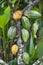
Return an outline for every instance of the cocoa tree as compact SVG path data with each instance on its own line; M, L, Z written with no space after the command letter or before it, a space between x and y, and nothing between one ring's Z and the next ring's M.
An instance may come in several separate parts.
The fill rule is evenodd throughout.
M18 0L4 0L6 1L3 0L1 1L0 2L0 37L2 41L0 41L1 45L0 46L1 51L0 49L1 54L2 52L3 57L0 56L4 61L0 62L1 63L5 65L6 65L5 61L6 63L7 61L8 65L12 64L10 65L15 65L13 64L18 65L33 65L31 64L36 65L40 64L39 65L41 64L39 63L43 64L41 62L43 61L38 62L34 62L36 61L43 56L43 55L42 51L43 53L42 47L43 49L42 45L43 47L42 41L43 43L43 33L42 35L43 29L43 10L42 5L43 7L43 1L41 0L42 1L38 0L23 0L25 1L21 0L16 1Z

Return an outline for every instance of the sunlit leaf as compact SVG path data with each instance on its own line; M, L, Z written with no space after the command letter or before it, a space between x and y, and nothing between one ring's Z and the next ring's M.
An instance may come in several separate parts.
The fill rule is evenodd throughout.
M10 20L10 16L11 12L10 11L10 7L8 6L5 10L3 15L0 15L0 27L3 28L4 28L4 27L8 22Z

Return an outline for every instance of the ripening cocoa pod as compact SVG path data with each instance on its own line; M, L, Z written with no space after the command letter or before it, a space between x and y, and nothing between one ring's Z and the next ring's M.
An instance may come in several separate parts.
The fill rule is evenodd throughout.
M18 20L21 19L22 15L22 11L18 10L19 11L15 11L13 14L13 18L14 20Z
M16 55L16 54L18 51L18 46L15 44L14 44L11 49L12 54L15 55Z

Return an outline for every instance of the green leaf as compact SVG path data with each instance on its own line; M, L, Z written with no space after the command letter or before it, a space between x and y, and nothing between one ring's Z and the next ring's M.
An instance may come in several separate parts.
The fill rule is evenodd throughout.
M17 62L17 58L15 58L15 59L10 61L8 64L11 65L18 65Z
M1 63L0 65L2 65Z
M40 22L40 28L43 27L43 20L41 21Z
M33 7L32 10L34 10L38 12L40 12L39 7Z
M2 29L0 27L0 36L2 36Z
M43 36L43 27L42 27L39 32L39 36Z
M38 50L37 48L38 52L38 56L41 57L43 56L43 39L39 39L38 41L37 39Z
M29 1L30 0L25 0L25 3L28 3Z
M0 15L1 15L5 12L3 11L4 9L0 7Z
M33 57L35 53L35 49L33 41L32 34L31 35L30 42L29 53L31 56L32 57Z
M9 5L5 10L3 15L0 16L0 27L3 29L5 25L9 22L10 18L10 14L11 14Z
M7 64L12 65L13 61L14 60L11 61Z
M43 0L41 0L39 4L39 9L43 17L43 6L42 8L43 4Z
M18 0L12 0L12 3L14 3Z
M13 61L14 64L12 65L18 65L17 60L17 59L16 57Z

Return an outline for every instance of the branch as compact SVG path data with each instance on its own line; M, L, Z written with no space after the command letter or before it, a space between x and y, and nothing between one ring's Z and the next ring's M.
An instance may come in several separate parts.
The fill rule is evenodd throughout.
M42 61L43 63L43 57L39 59L32 65L39 65Z
M22 11L23 12L27 10L31 10L33 7L34 6L41 1L39 0L35 0L32 2L31 0L29 3Z

